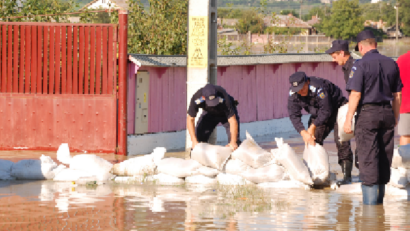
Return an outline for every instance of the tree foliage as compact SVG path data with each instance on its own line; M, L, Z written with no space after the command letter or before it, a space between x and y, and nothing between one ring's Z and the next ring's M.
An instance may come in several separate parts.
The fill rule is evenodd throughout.
M297 18L299 18L299 13L298 13L293 9L294 10L292 10L286 9L282 10L278 13L282 15L287 15L291 14Z
M377 3L368 3L360 5L363 13L362 16L365 20L379 21L380 20L385 21L387 26L390 26L395 24L395 12L394 5L386 2L379 2Z
M263 20L263 15L259 14L256 10L248 10L243 12L243 16L239 20L237 24L236 23L236 27L239 33L244 34L250 31L252 33L263 33L265 29L264 18Z
M319 30L327 35L337 39L348 39L356 37L359 32L363 30L364 26L364 20L361 15L362 11L359 6L358 0L339 0L334 2L329 16L324 17L318 27Z
M399 0L399 22L402 26L401 25L401 29L404 35L409 36L410 36L410 0Z
M324 5L326 6L314 7L309 10L308 14L303 15L302 19L305 21L311 20L312 18L312 16L317 16L317 17L322 19L327 15L330 13L330 6Z
M15 0L5 0L0 2L0 17L2 21L11 22L49 22L53 21L60 22L66 22L68 19L68 15L55 15L67 12L72 12L76 8L76 4L72 0L68 1L58 0L26 0L22 1L21 5ZM12 17L15 16L25 16L21 18L6 18L8 17ZM38 15L46 15L53 15L55 16L35 16Z

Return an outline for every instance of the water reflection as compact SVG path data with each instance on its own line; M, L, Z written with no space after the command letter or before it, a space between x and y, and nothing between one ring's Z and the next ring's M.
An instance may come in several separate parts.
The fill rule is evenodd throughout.
M129 184L111 184L96 186L78 186L68 183L44 181L36 182L21 181L11 182L0 181L0 230L31 230L36 229L47 230L51 229L68 230L238 230L392 230L403 230L410 229L410 203L403 197L388 196L385 200L385 204L378 206L362 206L360 195L341 194L328 190L317 190L307 191L299 189L263 189L250 188L243 190L232 190L218 186L165 186Z

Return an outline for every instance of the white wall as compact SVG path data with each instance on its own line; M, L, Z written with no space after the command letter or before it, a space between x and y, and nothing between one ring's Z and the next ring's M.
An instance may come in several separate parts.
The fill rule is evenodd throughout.
M92 9L103 8L103 9L116 8L117 6L117 5L108 0L99 0L98 1L89 6L88 9ZM104 3L102 2L104 1Z
M128 155L150 154L155 147L164 147L168 150L183 150L185 146L186 130L182 130L184 131L161 133L150 134L135 136L137 135L128 135ZM244 140L246 131L247 131L255 138L262 138L265 136L274 137L282 137L286 138L292 135L298 135L291 122L287 116L286 118L264 121L260 121L248 123L240 123L240 134L241 140ZM228 143L226 132L223 126L217 126L217 143L224 145ZM302 121L306 127L310 115L303 115Z

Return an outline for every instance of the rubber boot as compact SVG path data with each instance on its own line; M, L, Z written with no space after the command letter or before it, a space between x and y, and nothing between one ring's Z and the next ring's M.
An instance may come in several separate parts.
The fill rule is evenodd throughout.
M383 201L385 193L385 184L380 184L382 185L379 185L378 195L377 202L379 204L383 204Z
M363 205L376 205L378 204L379 194L379 185L374 185L370 186L364 185L362 184L361 188L362 186L363 201Z
M347 184L351 184L352 180L351 174L353 165L352 161L344 160L341 162L341 166L343 174L343 180L338 182L337 184L340 186L341 185Z

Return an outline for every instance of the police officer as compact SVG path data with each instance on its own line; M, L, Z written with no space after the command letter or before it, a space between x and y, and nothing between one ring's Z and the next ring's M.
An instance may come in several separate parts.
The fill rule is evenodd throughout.
M302 136L305 143L315 145L315 142L322 145L325 138L334 130L334 140L337 146L339 163L342 167L342 171L344 175L343 180L338 184L346 184L351 183L351 176L353 156L351 149L350 141L341 143L340 144L338 134L337 115L339 107L347 103L347 99L343 95L341 89L329 81L321 78L313 77L307 77L304 72L296 72L290 76L289 80L291 85L288 101L288 110L291 121L295 128ZM309 121L309 127L307 131L301 121L302 109L311 114Z
M349 51L349 42L345 40L333 40L331 48L326 51L327 54L331 55L333 61L337 63L338 65L342 66L342 70L344 74L344 78L346 83L346 85L349 78L349 75L351 71L351 69L355 61L352 57ZM356 148L355 157L355 165L357 169L359 169L357 153L357 149Z
M360 178L362 182L363 202L366 205L371 205L383 203L385 185L390 181L390 168L392 160L394 144L394 127L398 120L401 98L401 94L402 84L400 79L398 66L392 59L382 55L377 50L377 45L374 34L369 30L361 31L357 36L357 44L355 49L361 53L362 59L354 63L349 78L346 89L350 91L349 102L349 108L344 126L345 133L352 133L351 128L353 115L357 111L355 134L357 144L360 167ZM391 101L394 103L392 108Z
M239 118L236 106L237 106L237 101L235 101L233 97L228 94L224 88L212 84L208 84L196 92L191 99L188 110L187 121L187 126L191 139L193 148L200 142L208 142L209 138L216 126L220 123L225 127L229 142L228 146L235 150L240 143L239 134ZM195 118L197 115L199 108L203 108L203 112L200 117L195 130Z

